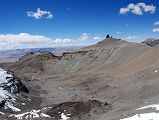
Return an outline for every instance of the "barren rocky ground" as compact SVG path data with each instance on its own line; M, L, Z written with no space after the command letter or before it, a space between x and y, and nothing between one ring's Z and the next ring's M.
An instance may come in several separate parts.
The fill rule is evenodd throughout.
M20 60L14 63L1 64L2 68L13 72L15 76L19 78L28 89L30 93L24 93L32 100L26 105L21 107L22 111L17 113L12 113L11 117L7 118L6 114L1 116L1 118L10 119L21 119L17 115L22 114L22 119L29 119L33 120L36 119L41 120L39 119L72 120L118 120L135 115L136 113L141 112L139 113L150 111L149 109L139 111L135 110L143 106L151 104L157 104L159 96L159 87L158 89L159 81L159 47L152 47L139 43L133 43L113 38L108 38L94 45L83 48L75 52L64 53L62 56L56 56L51 53L46 52L34 54L30 53L20 58ZM32 112L39 114L39 117L31 117L28 115L36 115ZM38 110L29 112L31 110ZM24 112L27 112L24 116Z

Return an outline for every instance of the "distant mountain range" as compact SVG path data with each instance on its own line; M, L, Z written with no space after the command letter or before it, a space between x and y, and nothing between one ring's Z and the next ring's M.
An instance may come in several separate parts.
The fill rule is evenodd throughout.
M54 54L55 55L59 56L63 54L63 52L72 52L81 48L85 46L60 46L62 47L46 48L36 48L22 49L8 50L0 51L0 63L9 62L14 62L16 61L21 57L27 53L31 52L35 53L42 52L50 52ZM144 41L142 43L148 46L153 47L157 45L158 43L159 45L159 39L151 38L149 38Z
M84 46L60 46L62 47L47 48L36 48L24 49L20 49L10 50L0 51L0 63L7 62L14 62L16 61L21 57L27 53L30 52L36 53L41 52L50 52L54 54L59 56L63 54L63 52L71 52L76 50Z
M147 45L151 47L153 47L157 45L158 43L159 45L159 39L151 38L146 39L143 43L142 41L142 43Z

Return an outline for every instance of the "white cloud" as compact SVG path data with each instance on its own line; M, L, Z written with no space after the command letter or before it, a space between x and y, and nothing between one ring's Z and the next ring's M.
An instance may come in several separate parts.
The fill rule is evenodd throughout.
M129 12L130 10L127 8L121 8L120 10L120 14L125 14Z
M155 28L154 27L153 32L159 32L159 28Z
M69 45L72 41L72 40L67 38L61 39L63 38L52 39L44 36L38 35L32 35L25 33L22 33L18 34L0 34L0 47L1 51L3 49L12 49L29 48L34 48L49 47L53 47L57 45L60 46L65 45Z
M150 14L155 13L156 9L156 6L152 5L146 5L145 3L141 3L133 4L135 3L131 3L129 4L128 5L128 6L124 8L120 8L120 14L124 14L123 15L128 13L132 13L138 15L143 15L145 13L152 13Z
M134 39L141 38L139 36L128 36L127 39Z
M143 12L140 6L138 5L133 4L129 4L128 7L131 12L137 15L143 15Z
M72 40L67 38L61 39L62 38L58 38L54 40L53 43L60 44L70 43L71 41Z
M44 18L49 19L53 18L53 14L49 11L44 11L39 8L38 7L36 12L30 11L27 12L27 15L30 17L32 17L36 19L41 19L39 18L46 17Z
M157 21L153 24L155 25L159 25L159 21Z
M93 39L96 40L102 40L102 38L98 36L94 36Z
M121 32L117 31L116 34L123 34L123 32Z
M88 33L83 33L79 39L82 41L87 41L89 37Z

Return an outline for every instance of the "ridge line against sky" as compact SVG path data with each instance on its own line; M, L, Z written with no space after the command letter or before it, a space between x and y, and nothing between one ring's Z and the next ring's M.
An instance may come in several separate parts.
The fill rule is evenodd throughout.
M158 0L106 0L66 0L37 0L18 0L1 0L0 9L1 20L0 21L0 49L13 49L41 47L67 46L72 45L87 45L94 44L100 41L105 38L106 34L110 34L114 37L119 38L130 41L136 42L140 42L150 37L159 38L159 11Z

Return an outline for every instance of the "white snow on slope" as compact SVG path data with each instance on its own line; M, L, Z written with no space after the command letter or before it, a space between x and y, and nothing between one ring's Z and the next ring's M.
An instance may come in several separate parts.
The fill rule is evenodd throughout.
M148 113L137 114L133 116L128 118L120 119L121 120L159 120L159 104L155 104L146 106L136 109L137 110L142 110L152 108L154 108L158 111L154 112Z
M159 104L152 104L154 105L150 105L139 108L136 110L141 110L151 108L156 108L154 109L159 110Z
M123 119L119 119L122 120L159 120L159 113L151 112L153 113L151 113L137 114L131 117Z
M6 78L7 77L13 77L13 75L6 73L8 72L0 68L0 83L7 83Z
M63 112L61 115L61 119L59 120L69 120L70 117L68 117L70 114L65 115Z
M18 112L16 111L21 111L21 110L17 108L12 104L16 103L16 95L15 95L12 93L13 87L17 87L16 86L12 86L11 88L11 84L13 84L13 82L8 82L12 77L13 79L13 75L8 73L6 73L8 72L0 68L0 102L4 100L6 100L5 106L6 110L8 108L13 109L11 110ZM7 86L8 88L9 86L11 90L11 91L6 90L8 89L3 89ZM8 80L6 79L8 76Z

